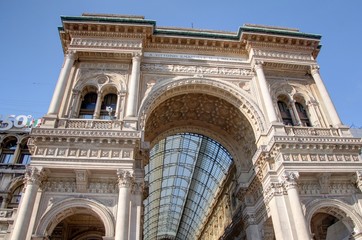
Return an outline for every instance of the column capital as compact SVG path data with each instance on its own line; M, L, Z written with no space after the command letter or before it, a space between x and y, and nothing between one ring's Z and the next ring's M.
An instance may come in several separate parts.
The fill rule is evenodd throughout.
M141 194L143 195L144 188L144 184L143 182L139 182L133 181L131 187L131 193L136 195Z
M24 182L27 185L38 185L38 187L45 178L45 175L43 171L38 169L38 168L30 166L28 166L25 171Z
M361 190L359 191L362 191L362 171L356 171L356 183L357 187Z
M70 59L75 60L77 56L77 54L75 50L67 50L65 53L65 57Z
M255 70L258 69L262 69L263 65L264 65L264 61L260 60L255 60L254 63L253 67Z
M311 65L311 73L312 75L317 74L319 74L319 69L320 69L319 65Z
M299 172L295 171L285 171L281 177L281 181L286 189L295 188L297 187L297 181L299 178Z
M135 52L133 53L132 54L132 59L135 60L140 60L143 54L140 52Z
M284 191L282 182L280 182L274 181L276 182L271 182L265 187L264 196L266 202L268 202L275 196L280 196L284 195Z
M134 181L132 174L130 171L119 169L117 169L118 182L119 188L127 188L132 186Z

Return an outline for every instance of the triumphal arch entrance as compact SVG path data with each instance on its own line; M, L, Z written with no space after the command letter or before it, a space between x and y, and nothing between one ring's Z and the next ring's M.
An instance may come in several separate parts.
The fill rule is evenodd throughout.
M40 127L33 128L28 144L33 158L23 177L15 181L25 181L24 191L15 220L8 235L9 239L143 239L147 240L196 239L362 239L361 139L352 136L348 127L342 124L322 80L316 60L320 50L321 35L303 33L296 29L244 24L237 32L227 32L157 27L156 22L137 16L83 14L78 17L61 17L62 25L59 30L65 57L51 103Z

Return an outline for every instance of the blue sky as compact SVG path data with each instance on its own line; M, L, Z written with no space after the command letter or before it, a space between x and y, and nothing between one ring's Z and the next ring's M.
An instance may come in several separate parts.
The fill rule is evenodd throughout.
M361 95L362 91L361 71L362 65L360 59L362 55L362 48L360 44L362 37L362 1L338 1L334 0L326 1L306 0L302 1L276 0L243 1L239 0L208 1L136 0L101 1L91 0L64 0L60 1L38 0L24 1L16 0L8 1L2 0L0 4L0 50L1 54L0 63L1 74L0 79L0 114L22 114L40 117L46 114L63 60L63 55L57 29L61 24L60 15L78 16L85 12L94 13L106 13L132 15L143 15L147 19L155 20L158 26L192 27L201 29L222 30L236 32L241 25L249 23L297 28L304 32L322 35L322 49L317 60L321 68L321 74L339 114L344 124L362 127Z

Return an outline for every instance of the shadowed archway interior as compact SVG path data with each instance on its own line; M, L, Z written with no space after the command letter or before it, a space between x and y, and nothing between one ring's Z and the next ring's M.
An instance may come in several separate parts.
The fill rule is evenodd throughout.
M207 215L218 193L223 186L224 181L233 163L233 161L227 150L218 143L210 138L197 134L186 133L170 136L158 142L152 149L150 153L150 162L145 168L145 179L149 184L149 197L145 200L144 239L195 239L206 220Z

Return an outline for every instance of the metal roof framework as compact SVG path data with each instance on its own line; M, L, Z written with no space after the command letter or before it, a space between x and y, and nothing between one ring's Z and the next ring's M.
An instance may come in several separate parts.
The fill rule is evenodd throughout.
M156 144L151 150L149 163L145 168L145 179L149 184L149 196L144 202L145 209L144 224L144 238L152 240L155 239L195 239L206 220L207 215L216 196L222 186L223 182L231 168L233 161L228 151L217 142L205 136L191 133L185 133L167 137Z

